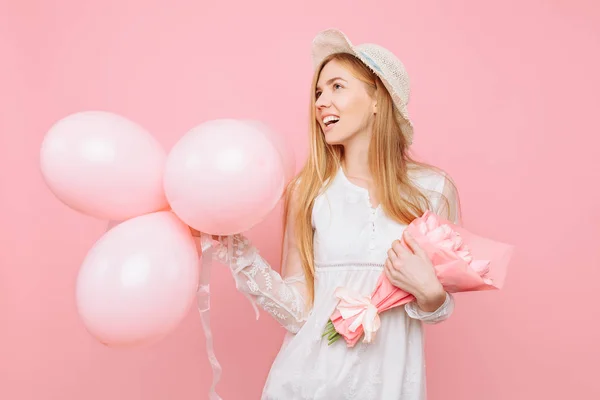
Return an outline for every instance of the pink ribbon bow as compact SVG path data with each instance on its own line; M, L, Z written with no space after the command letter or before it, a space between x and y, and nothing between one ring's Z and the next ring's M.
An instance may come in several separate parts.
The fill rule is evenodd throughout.
M354 318L348 328L351 332L355 332L361 325L364 332L363 343L371 343L381 325L381 323L377 307L372 302L370 296L362 296L344 287L335 289L335 296L340 300L338 304L337 309L345 320Z

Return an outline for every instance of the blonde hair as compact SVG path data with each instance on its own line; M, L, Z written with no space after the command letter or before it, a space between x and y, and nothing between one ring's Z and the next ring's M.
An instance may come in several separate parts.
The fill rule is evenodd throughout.
M343 156L343 146L327 144L315 114L316 93L316 85L323 67L329 62L334 60L353 73L353 75L366 84L371 95L376 97L377 111L368 153L369 167L372 175L377 196L385 213L394 220L403 224L409 224L431 206L428 198L410 180L408 174L409 170L426 168L438 169L430 165L416 161L409 155L407 142L394 115L392 99L379 77L375 74L356 57L345 53L338 53L327 57L316 70L313 78L310 97L310 150L307 162L301 171L288 185L284 205L284 231L288 213L292 212L290 205L294 196L295 213L292 217L295 224L295 237L307 284L308 302L311 306L314 300L314 279L315 275L312 218L312 210L315 200L338 170Z

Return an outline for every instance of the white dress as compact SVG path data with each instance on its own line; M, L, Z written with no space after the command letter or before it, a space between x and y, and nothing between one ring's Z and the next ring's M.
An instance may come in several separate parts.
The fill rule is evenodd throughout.
M348 348L343 338L329 346L322 333L337 303L334 292L337 287L345 286L364 295L371 293L382 270L393 240L400 238L406 225L399 224L386 216L381 207L372 208L367 190L350 182L340 169L328 188L315 200L312 216L314 233L315 281L314 306L309 311L304 305L305 294L304 277L299 262L289 261L289 257L294 257L294 244L287 238L284 250L288 249L281 275L274 271L242 235L230 236L217 253L222 262L228 257L239 290L248 296L260 307L268 312L289 331L269 373L261 399L266 400L335 400L340 399L375 400L422 400L426 398L424 351L422 323L437 323L449 318L455 305L452 296L447 294L445 303L436 311L429 313L420 310L415 302L381 313L381 326L372 344L358 343L354 348ZM432 206L432 211L442 214L440 203L440 193L449 194L446 177L438 172L411 173L411 179L426 192ZM446 209L446 218L454 214Z

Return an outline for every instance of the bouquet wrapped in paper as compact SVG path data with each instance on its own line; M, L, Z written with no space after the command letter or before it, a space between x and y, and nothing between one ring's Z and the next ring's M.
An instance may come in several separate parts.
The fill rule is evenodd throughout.
M406 228L418 244L426 253L433 265L438 279L446 291L450 293L501 289L504 283L508 264L515 248L511 245L491 240L474 234L461 227L441 218L427 210L422 217L416 219ZM401 306L414 300L414 296L393 285L383 271L373 291L370 296L362 296L344 287L337 288L335 293L339 302L326 327L323 336L327 338L330 344L343 337L349 347L353 347L364 334L363 342L368 343L372 342L381 324L379 314L395 307ZM408 247L402 237L401 244Z

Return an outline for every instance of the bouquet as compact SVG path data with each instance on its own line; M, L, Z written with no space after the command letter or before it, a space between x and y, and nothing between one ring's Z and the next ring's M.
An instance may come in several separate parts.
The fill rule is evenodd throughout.
M507 267L513 251L513 246L478 236L461 227L441 218L427 210L422 217L416 219L406 228L430 259L434 267L438 279L446 291L450 293L501 289L504 283ZM335 294L339 301L323 333L330 345L343 336L348 347L353 347L364 334L363 343L371 343L381 325L379 314L394 307L401 306L414 300L414 296L393 285L388 279L386 273L382 272L371 295L362 296L344 287L337 288ZM402 237L401 244L407 246Z

